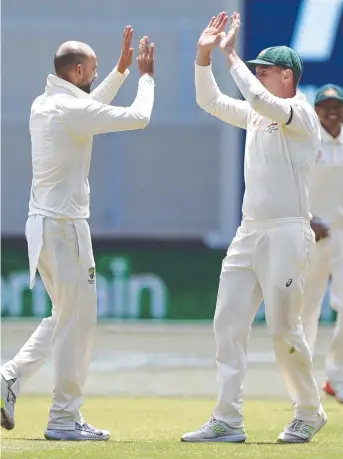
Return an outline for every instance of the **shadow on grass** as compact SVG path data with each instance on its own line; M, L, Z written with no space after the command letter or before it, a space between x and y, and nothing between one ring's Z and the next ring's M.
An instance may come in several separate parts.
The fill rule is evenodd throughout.
M104 441L99 441L85 440L81 441L65 440L47 440L44 438L32 438L28 437L24 438L20 437L16 437L14 438L2 438L2 442L5 441L13 442L16 441L26 441L43 442L47 444L51 444L55 443L60 444L60 443L71 444L75 444L79 445L84 444L88 444L88 446L91 442L93 444L106 443L126 443L128 444L133 443L137 443L137 441L138 440L120 440L112 439ZM145 442L148 440L143 439L138 441Z
M252 445L275 445L273 446L280 445L281 447L281 444L280 444L275 441L255 441L257 442L251 441L253 442L245 442L245 445L249 446Z

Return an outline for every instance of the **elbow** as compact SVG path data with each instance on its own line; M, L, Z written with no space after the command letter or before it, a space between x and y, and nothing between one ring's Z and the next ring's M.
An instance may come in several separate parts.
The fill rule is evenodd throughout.
M197 90L196 95L196 102L198 106L202 109L206 110L207 112L206 107L210 104L206 103L206 102L199 92Z
M149 125L150 121L150 115L142 114L140 114L137 118L137 129L144 129Z
M200 92L201 91L196 91L196 102L199 107L207 113L213 115L214 117L216 113L221 104L221 96L216 94L211 96L207 95L207 96Z
M215 113L216 106L216 102L214 101L209 101L211 102L206 101L202 98L197 96L196 98L196 102L199 107L206 112L212 115Z
M141 110L143 111L129 109L127 113L127 117L129 121L129 124L128 129L131 130L138 130L145 129L149 124L150 123L151 113L147 113L147 110Z

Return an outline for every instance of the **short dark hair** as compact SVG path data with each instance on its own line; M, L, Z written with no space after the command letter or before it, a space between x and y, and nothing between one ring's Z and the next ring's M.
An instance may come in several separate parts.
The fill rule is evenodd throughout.
M295 90L297 89L299 84L300 80L301 77L295 74L294 70L292 73L293 73L293 85Z
M82 63L87 57L85 53L79 49L69 49L69 50L61 53L57 52L54 58L54 66L56 74L59 75L64 73L74 67Z

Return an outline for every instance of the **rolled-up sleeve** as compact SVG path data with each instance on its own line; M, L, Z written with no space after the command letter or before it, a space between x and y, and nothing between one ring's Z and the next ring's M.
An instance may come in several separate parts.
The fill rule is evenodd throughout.
M207 66L199 66L195 63L195 78L196 100L198 105L205 111L227 123L241 128L246 129L250 108L247 102L234 99L224 94L219 90L212 72L211 65Z
M307 136L311 136L318 130L318 124L316 114L310 105L305 101L300 100L296 98L292 98L286 99L275 96L268 91L243 62L241 62L231 67L230 71L233 78L244 97L254 111L290 129Z
M139 81L137 95L132 105L128 107L119 107L102 104L89 98L87 99L76 99L69 103L65 110L63 118L69 129L75 136L80 137L105 133L122 131L143 129L149 124L154 102L154 82L153 78L147 75L143 75Z
M125 70L124 74L122 74L117 70L116 66L111 73L104 79L100 85L91 92L90 97L95 100L103 104L110 104L113 100L117 94L121 86L129 74L130 73L128 69Z

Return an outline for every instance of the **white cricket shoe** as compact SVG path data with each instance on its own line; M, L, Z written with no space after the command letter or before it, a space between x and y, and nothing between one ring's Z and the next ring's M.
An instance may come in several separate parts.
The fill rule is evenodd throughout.
M278 443L304 443L309 442L316 433L326 424L327 420L327 416L325 412L323 412L318 416L318 420L314 421L305 421L294 418L287 426L286 424L284 431L279 435L278 439Z
M1 375L1 426L7 430L12 430L15 426L14 412L16 400L15 392L13 386L16 382L16 379L13 379L6 381L3 375Z
M82 425L75 421L75 430L63 430L47 429L44 435L47 440L51 440L72 441L104 441L109 440L110 436L110 432L106 430L100 430L85 422Z
M247 438L244 427L233 427L221 421L212 418L195 432L190 432L185 434L181 437L181 441L186 442L224 442L243 443Z

